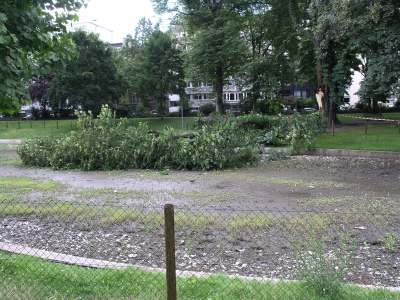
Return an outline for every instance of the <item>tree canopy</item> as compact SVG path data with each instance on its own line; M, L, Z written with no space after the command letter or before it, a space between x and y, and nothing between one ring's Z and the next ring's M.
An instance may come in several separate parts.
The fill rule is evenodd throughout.
M102 42L96 34L77 31L70 34L76 46L76 56L65 62L65 67L56 73L49 87L49 98L54 109L67 106L80 107L85 110L92 110L94 114L97 114L103 104L112 104L117 102L121 93L121 84L113 58L112 50L109 46Z
M75 12L84 4L84 0L29 0L25 1L3 0L0 6L0 93L3 103L16 99L25 94L25 80L30 78L33 72L34 74L38 68L42 68L54 62L61 62L68 57L69 51L73 46L71 39L65 34L68 22L76 18Z
M183 96L184 88L184 75L182 54L178 47L171 33L165 33L159 30L157 25L153 26L149 20L142 19L136 28L134 38L128 35L125 40L124 45L120 52L116 54L119 72L124 79L126 89L128 89L128 94L133 94L140 99L140 105L145 109L150 109L150 103L155 103L157 107L158 112L162 114L166 113L167 103L169 94L179 94Z

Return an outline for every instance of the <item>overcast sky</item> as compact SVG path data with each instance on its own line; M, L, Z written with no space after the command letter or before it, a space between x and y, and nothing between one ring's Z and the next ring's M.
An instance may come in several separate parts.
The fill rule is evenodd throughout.
M155 13L152 7L151 0L88 0L88 4L86 8L81 9L79 13L80 21L74 26L83 27L91 31L97 32L104 41L111 42L122 42L124 37L128 34L132 34L137 23L141 17L146 17L150 19L155 23L160 22L160 16ZM165 17L162 21L162 28L167 26L169 18Z

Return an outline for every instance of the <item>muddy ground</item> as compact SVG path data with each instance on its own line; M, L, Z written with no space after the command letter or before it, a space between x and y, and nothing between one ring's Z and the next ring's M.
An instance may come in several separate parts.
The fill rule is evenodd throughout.
M264 163L257 167L237 170L206 172L171 171L163 172L144 170L101 172L59 171L26 168L21 166L15 154L15 147L0 147L0 198L5 206L0 209L0 240L63 253L157 267L163 266L163 248L162 207L164 203L174 203L177 208L177 269L285 278L297 278L302 254L316 251L312 241L323 241L324 251L332 257L349 257L349 269L344 271L346 279L360 283L393 286L400 286L400 160L337 158L303 156L284 161ZM78 213L55 208L66 204L100 209L112 207L118 211L106 211L99 215L86 215L87 209ZM124 215L131 209L141 214ZM28 179L33 182L21 184ZM16 203L24 205L15 208Z

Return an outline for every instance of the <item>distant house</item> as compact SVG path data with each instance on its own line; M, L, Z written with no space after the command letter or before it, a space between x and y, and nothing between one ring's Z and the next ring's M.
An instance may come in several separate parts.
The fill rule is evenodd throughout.
M118 50L122 48L123 47L123 43L121 42L117 42L119 43L109 43L109 46L113 48Z

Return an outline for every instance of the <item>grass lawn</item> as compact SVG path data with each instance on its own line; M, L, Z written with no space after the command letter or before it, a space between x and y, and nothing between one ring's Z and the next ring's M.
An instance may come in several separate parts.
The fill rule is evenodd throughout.
M366 117L374 119L374 118L379 119L398 120L400 121L400 113L398 112L393 112L395 113L391 113L375 114L377 115L371 114L364 114L360 113L352 114L344 114L338 115L339 120L344 124L349 123L351 123L355 121L363 122L363 120L352 118L352 116L359 117Z
M329 132L323 134L318 137L315 148L336 149L370 150L383 151L393 151L400 152L400 134L397 127L388 125L370 125L368 128L368 134L365 135L365 126L346 126L337 131L334 136Z
M357 126L346 125L346 123L353 122L357 119L355 119L339 116L340 121L343 123L343 126L338 128L334 137L331 132L329 132L323 134L318 137L315 147L317 148L332 149L343 149L364 150L391 151L400 152L400 136L399 127L393 124L371 125L368 126L368 134L365 136L365 126L361 123ZM384 114L384 118L398 120L400 120L400 113L390 113Z
M25 120L23 121L0 121L0 139L21 139L34 137L53 136L57 136L65 134L72 130L76 125L76 120L62 120L58 121L58 129L56 120L36 121L31 121ZM156 130L160 130L167 127L172 127L178 130L182 130L182 118L136 118L130 120L132 123L147 122L152 129ZM183 119L183 131L191 130L196 119L195 117L189 117Z
M47 262L36 258L0 252L0 299L162 299L166 299L164 274L145 272L137 269L115 270L93 269ZM178 278L177 283L178 299L294 299L298 300L303 299L311 300L316 299L331 299L319 296L312 288L308 288L304 283L282 283L276 284L242 280L229 278L222 275L218 275L208 278ZM342 293L333 299L369 299L379 300L400 299L400 293L392 293L386 290L370 290L352 286L343 286Z

